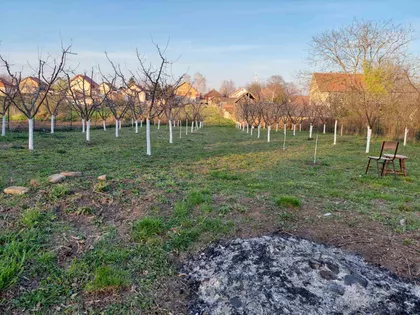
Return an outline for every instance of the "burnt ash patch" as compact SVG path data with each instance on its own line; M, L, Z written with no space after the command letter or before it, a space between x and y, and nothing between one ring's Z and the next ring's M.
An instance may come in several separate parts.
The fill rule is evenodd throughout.
M222 314L227 315L254 314L420 314L420 286L400 279L388 271L368 264L359 256L347 253L339 249L315 243L307 240L281 235L247 239L238 239L216 243L205 250L202 254L187 261L183 268L190 290L189 314Z

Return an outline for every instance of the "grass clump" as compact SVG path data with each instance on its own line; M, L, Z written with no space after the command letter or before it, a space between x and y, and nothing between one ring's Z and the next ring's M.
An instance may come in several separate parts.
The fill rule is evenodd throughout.
M192 207L198 205L199 205L210 200L210 197L208 193L204 191L193 191L189 193L186 199L188 206Z
M298 208L302 205L301 204L300 200L295 197L291 196L281 196L275 200L275 202L278 207L294 208Z
M162 218L158 217L145 217L134 222L132 229L132 236L133 240L138 242L145 241L149 240L165 232L166 228Z
M90 292L95 291L108 290L112 290L128 286L129 284L129 273L126 271L118 270L109 266L101 266L95 270L94 279L86 285L86 291Z

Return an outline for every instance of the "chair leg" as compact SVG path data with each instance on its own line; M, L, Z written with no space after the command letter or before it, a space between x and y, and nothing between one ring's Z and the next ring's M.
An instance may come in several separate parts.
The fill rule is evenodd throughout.
M386 174L386 169L387 163L386 159L383 163L382 167L381 176L387 175Z
M393 168L394 178L397 178L397 174L396 173L394 159L392 162Z
M370 158L368 161L368 163L366 169L366 170L365 174L369 173L368 172L371 160Z

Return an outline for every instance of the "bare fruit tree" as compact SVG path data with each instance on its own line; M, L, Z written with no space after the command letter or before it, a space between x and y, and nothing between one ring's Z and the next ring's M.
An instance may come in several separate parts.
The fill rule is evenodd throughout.
M14 89L9 79L5 77L1 77L0 80L2 87L0 87L0 115L2 115L2 119L1 136L6 136L6 118L7 112L11 104L14 97L16 97L17 91L17 89Z
M55 124L55 119L59 112L60 106L66 102L68 88L66 80L60 78L52 87L51 91L48 93L44 103L47 110L50 116L51 120L51 128L50 130L51 134L54 134Z
M51 90L53 85L63 71L66 63L66 58L70 51L71 46L65 47L62 46L61 53L58 57L53 57L48 55L44 60L40 55L36 66L30 66L33 72L33 76L25 79L22 76L22 71L13 72L11 66L10 62L0 55L0 61L6 70L9 77L11 86L10 90L2 91L5 95L18 110L27 117L29 128L29 140L28 147L30 151L34 150L33 136L34 126L34 118L45 101L48 94Z
M229 97L235 90L235 84L233 80L224 80L221 85L220 90L219 92L225 97Z

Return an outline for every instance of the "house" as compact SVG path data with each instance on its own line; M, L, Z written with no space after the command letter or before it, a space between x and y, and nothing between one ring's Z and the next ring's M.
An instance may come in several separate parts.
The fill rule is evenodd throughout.
M99 88L98 86L99 92L100 94L104 95L108 93L110 92L108 91L115 91L116 89L113 85L107 82L101 82L103 83L99 84Z
M313 73L312 78L311 85L310 83L309 102L311 104L328 103L328 101L331 97L340 96L350 93L359 91L363 89L365 84L363 74L332 73Z
M136 94L137 94L140 102L145 102L146 100L146 93L143 87L135 83L131 83L130 85L129 83L129 87L124 89L124 93L125 93L132 96Z
M188 82L184 82L177 88L176 93L177 96L187 99L191 101L195 101L199 100L200 96L200 92L196 89Z
M12 85L7 79L0 77L0 96L4 96L8 88L9 92L12 88Z
M20 92L24 94L28 94L33 93L39 90L40 89L42 90L47 88L47 84L44 82L35 77L27 77L20 82L19 85Z
M75 77L71 79L70 84L71 89L75 92L81 92L85 91L86 93L95 92L99 92L99 85L89 77L88 76L79 74L75 76Z
M220 100L222 97L221 93L220 93L214 89L210 91L203 96L207 101Z

